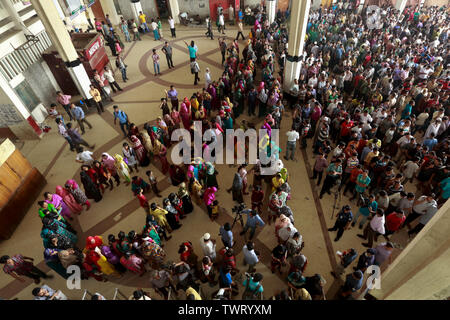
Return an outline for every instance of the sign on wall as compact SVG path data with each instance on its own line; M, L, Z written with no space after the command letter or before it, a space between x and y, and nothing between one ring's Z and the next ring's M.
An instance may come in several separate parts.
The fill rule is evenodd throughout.
M18 113L14 105L12 104L0 104L0 128L8 127L9 126L20 123L24 120L23 119Z

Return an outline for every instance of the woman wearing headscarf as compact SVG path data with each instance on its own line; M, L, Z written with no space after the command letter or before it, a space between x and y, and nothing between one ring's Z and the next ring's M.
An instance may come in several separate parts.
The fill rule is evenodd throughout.
M203 187L195 177L191 177L189 181L189 192L193 195L195 199L197 204L200 205L201 203L202 193Z
M163 199L163 205L166 212L167 212L166 217L167 221L170 226L171 229L174 230L178 229L183 225L179 223L179 219L180 220L178 211L173 206L168 198Z
M138 276L142 276L146 271L144 264L145 264L144 260L136 255L128 251L125 255L120 258L120 262L125 268L134 273L140 275Z
M278 218L276 218L275 223L275 234L277 238L279 243L280 243L280 238L278 234L279 230L283 228L288 227L291 223L290 219L285 216L284 214L280 214Z
M216 174L217 176L218 172L215 168L213 164L211 162L207 162L205 163L206 169L206 174L205 181L206 187L214 187L218 188L218 184Z
M181 183L185 181L186 177L186 176L183 170L180 166L173 164L171 164L169 168L169 172L170 178L172 185L177 186Z
M104 186L108 187L109 186L111 191L113 189L114 185L112 180L111 175L105 164L95 160L93 163L92 168L89 170L94 170L95 172L95 177L97 177L98 185L98 186L102 192L103 194L105 190Z
M139 194L139 190L142 189L145 193L149 191L151 186L140 177L136 176L133 176L132 179L131 188L135 196Z
M143 239L148 238L150 238L159 245L161 245L161 238L158 233L156 229L156 228L151 221L146 221L146 224L143 229L142 236Z
M155 140L154 143L153 147L153 151L154 157L155 157L160 160L162 167L162 173L165 174L166 174L169 168L169 164L166 157L167 149L164 145L157 140Z
M185 129L189 129L190 128L191 114L190 107L189 109L185 102L184 101L181 105L180 111L179 113L183 123L183 125ZM185 99L186 101L186 98Z
M180 113L179 113L177 108L172 108L172 110L170 114L170 117L174 124L174 126L176 129L180 128L181 118Z
M118 187L120 184L120 180L119 176L117 172L116 163L115 159L110 155L108 153L104 152L103 154L102 152L102 162L108 171L109 182L111 186L113 185L110 177L114 177Z
M51 240L52 236L57 235L59 236L67 243L72 247L77 243L77 236L73 233L67 230L67 226L63 223L55 219L51 219L45 216L42 220L43 225L41 233L41 237L43 238L45 248L51 247Z
M151 157L153 156L153 143L151 138L146 129L144 132L143 130L141 134L143 138L143 145L146 150L148 155Z
M138 160L140 165L144 167L148 166L150 162L149 157L148 159L147 153L144 147L139 139L134 135L131 138L132 146L136 154L137 160Z
M65 185L65 189L69 191L73 196L77 203L81 205L86 205L86 211L89 210L91 205L86 195L79 187L75 180L71 179L66 181Z
M208 214L211 219L212 216L212 205L216 198L215 193L217 192L217 188L215 187L208 187L205 191L203 195L203 199L205 204L207 208Z
M260 84L257 91L258 91L257 99L259 107L259 110L258 117L263 117L266 115L267 111L267 102L268 98L267 89L264 88L265 84L264 82L260 82Z
M51 203L58 212L59 213L66 219L73 220L72 215L72 213L69 207L64 202L62 197L56 194L52 194L48 192L44 193L45 202L50 203Z
M175 122L173 120L169 114L165 114L163 118L164 121L167 125L168 130L167 134L168 134L169 141L170 143L170 138L172 134L172 133L176 128Z
M90 167L86 165L82 165L80 175L81 181L85 190L85 195L90 199L94 199L95 202L100 202L98 201L102 200L102 195L97 185L96 181L94 181L91 177L88 172L90 169Z
M117 154L116 153L114 157L115 161L115 164L118 172L126 182L127 187L130 184L131 180L129 169L128 165L126 163L121 155Z
M68 277L66 270L61 263L58 257L58 253L62 250L58 249L46 248L44 251L44 258L46 265L60 275L65 279L69 278Z
M232 186L231 188L233 201L235 201L239 203L243 203L243 193L242 195L243 189L243 183L242 176L238 173L240 172L236 172L234 177ZM228 192L231 190L227 190Z
M134 172L133 171L133 166L137 173L138 171L139 173L138 167L138 163L136 158L136 154L133 148L130 148L129 144L125 142L123 145L122 151L124 158L124 160L128 166L130 173ZM143 135L145 133L149 139L150 139L147 133L143 131ZM143 138L145 142L144 135L143 137Z
M192 212L193 210L193 206L191 197L189 194L189 193L186 188L186 184L183 182L179 185L178 196L180 198L182 202L183 212L186 214L188 214Z
M150 206L150 214L154 217L158 224L159 225L164 228L170 233L172 230L166 218L166 216L168 213L166 210L156 205L156 203L152 203Z
M56 186L56 194L60 196L63 200L66 205L68 206L72 213L76 214L80 214L83 210L83 208L75 199L72 194L61 186L57 185L59 186Z
M142 137L137 126L133 123L131 123L129 129L128 133L128 137L131 141L131 138L133 135L137 137L140 141L142 141Z

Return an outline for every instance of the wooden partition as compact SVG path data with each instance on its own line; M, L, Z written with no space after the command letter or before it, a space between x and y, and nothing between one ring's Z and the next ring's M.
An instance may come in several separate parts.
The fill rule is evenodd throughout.
M8 138L0 146L0 239L6 239L10 238L12 234L39 194L46 183L45 179L39 171L31 165L28 161Z

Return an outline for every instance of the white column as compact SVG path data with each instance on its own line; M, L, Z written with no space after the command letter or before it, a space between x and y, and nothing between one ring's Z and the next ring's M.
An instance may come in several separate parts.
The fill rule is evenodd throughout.
M139 25L139 12L143 11L142 8L140 1L136 1L138 2L130 2L134 18L136 23Z
M275 21L276 11L277 1L275 0L267 0L266 3L267 16L270 24L271 24ZM300 0L298 1L302 1L304 0ZM296 2L295 0L294 2Z
M53 0L31 0L33 6L44 26L53 44L66 65L68 70L82 97L86 99L91 99L92 97L89 92L91 83L82 63L80 60L69 35L60 17Z
M178 24L180 23L179 16L180 11L179 10L178 0L169 0L169 4L171 15L177 25Z
M289 27L289 35L288 54L285 68L284 79L284 89L288 91L291 87L295 79L298 79L301 67L301 61L299 61L301 55L303 54L304 42L310 8L310 0L305 1L301 1L292 1L291 15Z
M397 0L395 4L395 8L398 9L402 13L405 8L408 1L409 0Z
M112 24L115 25L121 24L120 23L120 18L118 14L117 13L113 0L100 0L101 5L106 16L106 14L108 14Z
M27 34L29 34L22 21L11 0L6 0L8 1L2 1L3 4L5 8L8 13L12 18L13 22L14 22L15 26L14 28L17 30L22 30Z

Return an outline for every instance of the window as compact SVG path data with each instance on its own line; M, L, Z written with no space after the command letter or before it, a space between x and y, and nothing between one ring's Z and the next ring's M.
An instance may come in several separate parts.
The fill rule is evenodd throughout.
M31 87L30 86L27 81L22 81L18 86L14 88L15 91L29 111L31 113L34 109L40 102L38 98Z

